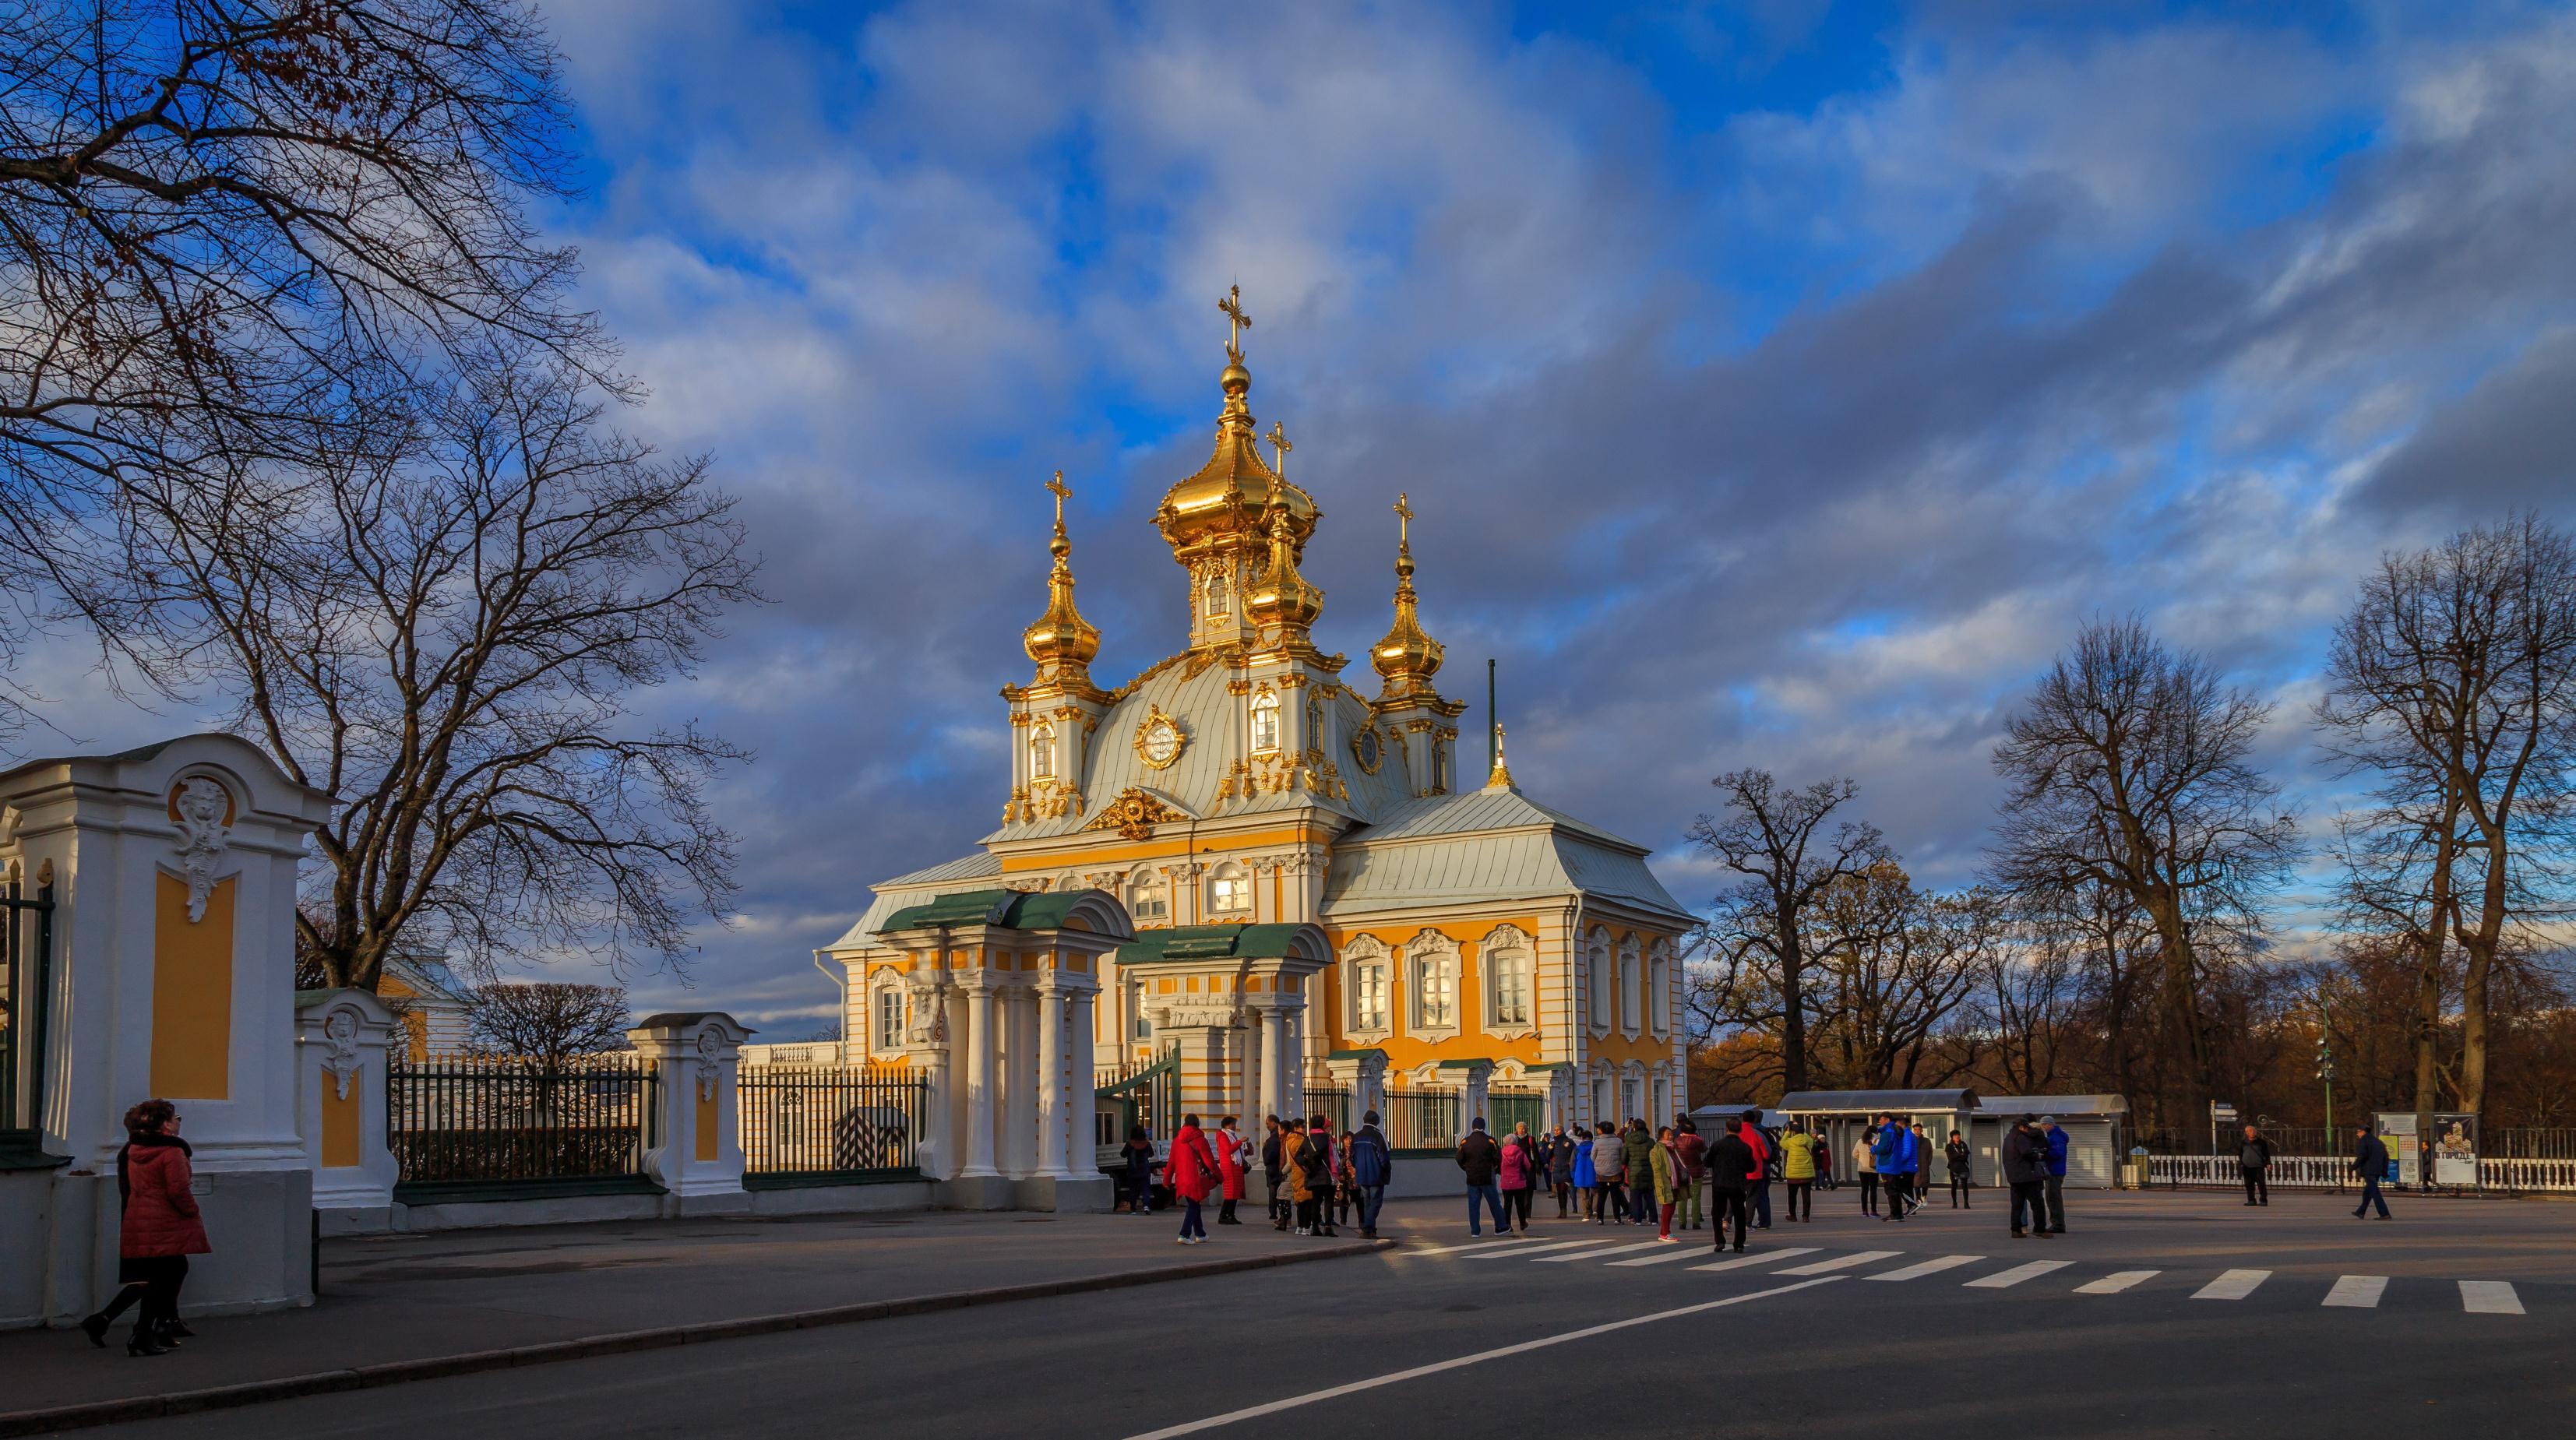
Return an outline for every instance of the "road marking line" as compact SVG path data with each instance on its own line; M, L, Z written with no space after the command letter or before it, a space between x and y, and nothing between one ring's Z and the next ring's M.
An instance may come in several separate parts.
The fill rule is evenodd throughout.
M1828 1276L1597 1325L1310 1392L1134 1436L1128 1440L1166 1440L1309 1405L1322 1401L1612 1332L1823 1285L1849 1277Z
M1562 1254L1539 1257L1532 1263L1560 1263L1662 1248L1665 1242L1651 1240L1569 1254Z
M1897 1256L1903 1252L1892 1250L1870 1250L1833 1258L1778 1272L1782 1275L1816 1275L1849 1268Z
M1801 1255L1816 1253L1817 1247L1791 1247L1781 1250L1737 1256L1713 1263L1691 1267L1694 1272L1720 1272L1773 1263Z
M2321 1303L2322 1307L2355 1308L2377 1308L2388 1283L2388 1276L2345 1275L2339 1278Z
M1608 1243L1606 1237L1588 1237L1580 1240L1552 1242L1538 1245L1516 1245L1507 1250L1488 1249L1467 1257L1473 1259L1513 1258L1580 1247L1597 1246Z
M2033 1261L2003 1271L1966 1282L1963 1288L2008 1288L2038 1276L2071 1266L2073 1261Z
M1965 1265L1987 1258L1979 1255L1960 1254L1933 1258L1894 1270L1864 1277L1873 1282L1905 1281Z
M1415 1256L1432 1256L1492 1249L1499 1246L1515 1245L1519 1242L1511 1240L1491 1240L1452 1245L1422 1250L1398 1252Z
M2075 1288L2072 1293L2097 1295L2120 1293L2162 1272L2155 1270L2133 1270L2113 1273Z
M2458 1281L2464 1310L2468 1313L2520 1315L2526 1313L2511 1282Z
M1667 1253L1609 1262L1612 1267L1634 1267L1670 1263L1682 1260L1703 1257L1712 1251L1692 1243L1684 1242L1666 1248Z
M2191 1298L2228 1301L2239 1300L2249 1295L2271 1275L2269 1270L2230 1269L2194 1293Z

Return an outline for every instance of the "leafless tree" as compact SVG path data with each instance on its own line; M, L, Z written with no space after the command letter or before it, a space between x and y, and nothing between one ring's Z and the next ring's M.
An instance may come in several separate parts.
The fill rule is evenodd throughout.
M1999 1095L2049 1094L2068 1046L2069 1031L2078 1026L2087 948L2083 932L2065 924L2062 915L2021 903L2002 918L1997 939L1978 956L1975 971L1976 994L1972 1002L1976 1043L1965 1058L1972 1074Z
M1951 1079L1962 1066L1958 1048L1942 1044L1950 1024L1977 988L1984 960L1998 943L2002 908L1993 895L1980 891L1938 896L1918 890L1898 865L1886 860L1824 891L1816 916L1818 930L1828 938L1816 967L1819 1046L1834 1057L1838 1082L1851 1088L1917 1088Z
M2569 792L2576 759L2576 543L2540 518L2525 514L2498 526L2469 529L2426 551L2385 555L2336 631L2327 667L2328 692L2315 709L2323 745L2343 773L2370 776L2373 805L2342 818L2345 911L2365 929L2402 934L2416 952L2415 1105L2425 1116L2438 1107L2446 947L2453 936L2462 950L2460 1051L2455 1085L2461 1109L2479 1110L2487 1087L2490 994L2499 956L2518 932L2567 912L2571 896L2564 851L2576 798Z
M2170 651L2133 617L2089 622L2010 721L1993 761L2009 787L1998 820L1995 857L1999 878L2022 893L2066 892L2090 883L2119 894L2147 917L2160 944L2162 1014L2172 1053L2187 1059L2195 1106L2208 1102L2214 1082L2214 1055L2201 1004L2203 965L2214 957L2202 933L2211 926L2259 936L2263 903L2282 881L2299 852L2295 821L2273 807L2278 789L2248 759L2270 707L2230 687L2198 656Z
M555 55L531 7L517 0L14 0L0 7L0 527L0 581L20 600L0 643L15 642L42 608L23 599L41 578L113 643L134 623L120 587L98 583L120 567L120 541L105 507L127 483L208 483L247 458L305 463L371 448L374 406L458 349L503 334L598 368L594 325L562 304L571 251L545 243L523 212L529 199L565 193L570 119Z
M1833 886L1894 858L1876 827L1846 819L1825 827L1858 790L1850 779L1822 780L1803 789L1782 789L1768 771L1749 768L1721 775L1712 782L1726 797L1722 816L1701 815L1687 838L1744 880L1719 899L1710 952L1715 969L1695 988L1701 1005L1728 1016L1730 1023L1777 1026L1785 1089L1806 1089L1809 1073L1807 976L1819 956L1811 912Z
M138 560L156 610L182 612L165 632L192 639L166 659L237 702L236 722L294 776L336 796L298 925L299 945L333 984L373 989L384 955L399 942L449 952L488 982L496 958L578 953L682 965L692 918L722 913L732 892L733 837L706 810L702 788L716 768L744 753L693 725L648 729L629 710L638 691L691 672L726 607L758 599L740 527L699 459L670 462L599 429L602 402L578 372L541 352L488 356L390 419L410 427L387 444L316 467L236 467L217 486L172 482L131 487Z
M631 1024L625 990L615 986L557 983L502 983L478 986L469 995L466 1016L470 1043L477 1054L535 1060L543 1070L560 1068L567 1059L626 1049Z

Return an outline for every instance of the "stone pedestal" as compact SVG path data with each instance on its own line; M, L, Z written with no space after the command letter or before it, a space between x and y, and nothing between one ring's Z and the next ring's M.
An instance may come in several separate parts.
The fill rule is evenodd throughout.
M637 1051L657 1067L657 1132L660 1142L646 1155L646 1169L665 1189L664 1216L746 1213L752 1206L743 1182L745 1163L739 1140L737 1076L740 1047L752 1032L721 1012L689 1012L651 1015L628 1034Z
M398 1178L398 1164L387 1141L386 1065L390 1042L401 1030L394 1014L374 995L356 990L332 989L299 993L296 1005L296 1077L300 1129L313 1175L312 1201L325 1235L380 1232L392 1228L393 1187Z

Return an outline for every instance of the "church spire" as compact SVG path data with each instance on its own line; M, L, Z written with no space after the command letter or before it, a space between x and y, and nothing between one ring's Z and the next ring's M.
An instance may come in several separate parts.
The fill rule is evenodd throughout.
M1050 551L1054 559L1049 580L1049 605L1043 616L1024 631L1024 648L1038 667L1037 683L1061 683L1084 688L1090 684L1086 666L1099 650L1099 631L1079 615L1073 596L1074 582L1069 563L1070 545L1063 517L1064 502L1071 494L1059 469L1045 487L1055 499L1055 516Z
M1419 694L1437 698L1431 681L1443 662L1443 646L1426 634L1419 623L1413 578L1415 567L1409 544L1409 522L1413 515L1406 495L1401 492L1394 508L1400 527L1399 549L1395 564L1398 581L1395 594L1395 618L1389 632L1371 649L1371 663L1385 681L1380 700L1401 699Z
M1269 645L1286 646L1303 640L1321 608L1322 592L1298 573L1289 509L1284 500L1284 454L1294 449L1275 422L1270 437L1281 468L1273 471L1266 500L1269 522L1268 563L1248 598L1247 613Z
M1504 729L1498 722L1492 726L1493 740L1493 762L1486 788L1497 788L1510 789L1517 788L1505 762L1503 745Z
M1248 643L1251 617L1248 605L1238 607L1235 594L1258 586L1278 521L1285 518L1289 547L1299 556L1321 515L1311 495L1284 480L1259 451L1261 436L1247 401L1251 378L1245 364L1243 337L1251 322L1237 286L1216 302L1228 325L1220 384L1223 398L1210 457L1196 472L1170 486L1153 518L1178 562L1188 574L1193 649ZM1288 446L1277 451L1282 463Z

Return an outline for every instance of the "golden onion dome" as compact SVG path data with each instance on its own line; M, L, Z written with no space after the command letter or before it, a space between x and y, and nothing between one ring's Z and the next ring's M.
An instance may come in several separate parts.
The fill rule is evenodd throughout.
M1245 402L1251 380L1238 352L1231 350L1219 380L1225 397L1210 458L1198 471L1170 487L1155 514L1155 522L1183 565L1216 548L1250 550L1267 540L1273 513L1284 513L1292 546L1299 557L1321 514L1312 497L1295 485L1288 484L1259 456L1257 425Z
M1400 493L1395 509L1400 519L1400 540L1396 566L1395 618L1389 632L1370 650L1371 664L1386 682L1383 694L1387 699L1432 690L1431 681L1443 662L1443 646L1423 631L1418 619L1416 594L1413 583L1415 565L1409 549L1409 521L1412 515L1406 496Z
M1269 564L1257 579L1246 602L1246 614L1266 635L1275 632L1281 642L1303 636L1321 612L1323 593L1297 573L1289 512L1284 505L1274 505L1271 509Z
M1077 612L1073 594L1074 583L1069 564L1070 546L1062 514L1063 501L1069 493L1059 471L1048 487L1056 496L1056 515L1050 547L1053 563L1049 580L1049 602L1046 612L1024 631L1024 648L1039 668L1042 681L1059 671L1072 671L1072 678L1080 678L1099 650L1099 632Z

